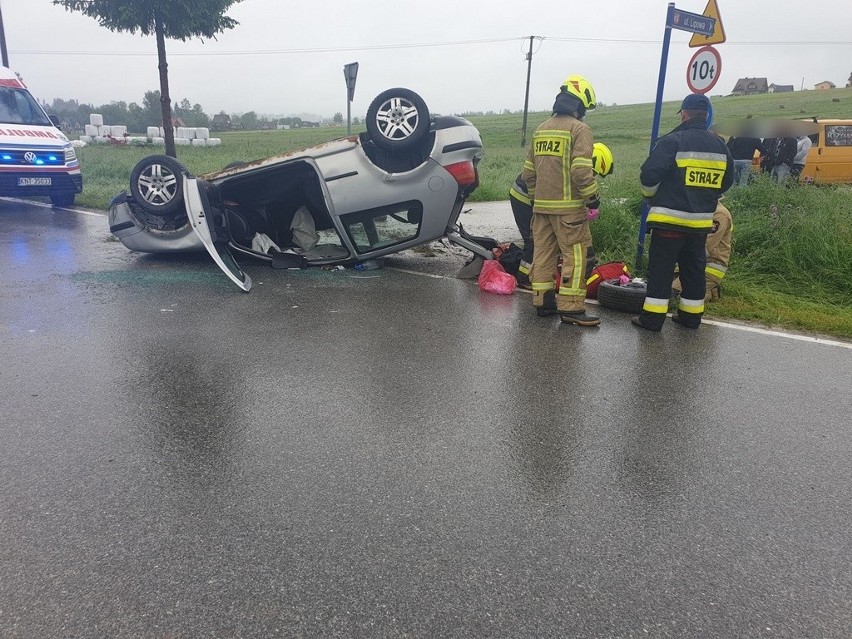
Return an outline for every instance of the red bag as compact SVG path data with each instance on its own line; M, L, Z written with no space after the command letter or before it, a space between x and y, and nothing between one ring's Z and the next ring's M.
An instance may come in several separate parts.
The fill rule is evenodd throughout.
M515 277L506 272L498 260L494 259L484 261L478 280L479 289L486 292L498 294L508 295L513 293L517 285L517 281Z
M596 299L599 285L601 281L609 279L617 279L620 275L624 274L631 277L627 266L624 262L609 262L593 268L591 276L587 280L586 298Z

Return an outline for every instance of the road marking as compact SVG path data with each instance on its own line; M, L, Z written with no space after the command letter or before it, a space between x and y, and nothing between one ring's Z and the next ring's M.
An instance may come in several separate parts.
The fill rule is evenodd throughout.
M755 333L775 337L843 348L852 349L852 342L846 342L827 338L803 335L776 330L731 323L718 320L702 319L702 323L729 329ZM395 267L384 267L390 270L417 275L440 279L460 280L455 277L417 272L412 270ZM587 299L585 303L599 305L599 301ZM518 288L518 292L531 294L531 291ZM671 313L666 316L671 317Z
M43 208L58 209L91 216L106 217L106 213L76 208L56 206L42 202L38 202L27 199L3 196L0 199L19 203Z
M812 336L802 335L775 330L737 324L733 324L717 320L706 319L702 319L702 323L738 330L794 340L840 347L848 349L852 349L852 343Z

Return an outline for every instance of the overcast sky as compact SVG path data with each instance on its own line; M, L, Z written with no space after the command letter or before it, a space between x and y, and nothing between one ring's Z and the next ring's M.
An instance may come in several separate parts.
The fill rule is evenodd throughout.
M328 117L347 110L343 65L358 60L360 67L351 114L363 115L373 97L386 88L403 85L421 94L433 112L450 113L523 108L529 36L539 36L534 42L530 96L530 110L549 110L559 85L569 73L583 74L591 81L601 102L623 104L654 102L667 6L665 0L601 0L597 2L571 2L567 0L430 0L426 2L381 2L374 0L332 0L297 2L286 0L242 0L227 13L241 24L212 41L167 42L171 98L200 104L208 114L254 112L271 115L314 113ZM96 106L114 101L141 102L145 91L159 89L155 38L112 33L82 14L70 13L46 0L0 0L10 65L39 99L73 98ZM766 77L769 82L809 89L824 79L844 87L852 71L852 2L848 0L717 0L728 42L716 46L723 60L720 78L711 95L730 93L738 77ZM673 30L664 98L673 101L687 93L686 68L693 53L687 32ZM680 0L676 8L702 14L708 0Z

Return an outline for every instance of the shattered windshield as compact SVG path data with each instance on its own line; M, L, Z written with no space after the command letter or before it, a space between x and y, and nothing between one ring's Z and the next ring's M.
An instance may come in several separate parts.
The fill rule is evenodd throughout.
M52 126L52 124L43 111L27 90L16 88L0 86L0 124L14 124Z

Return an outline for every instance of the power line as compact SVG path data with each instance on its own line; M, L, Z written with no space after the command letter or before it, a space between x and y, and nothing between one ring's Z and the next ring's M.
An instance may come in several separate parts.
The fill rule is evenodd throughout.
M351 47L332 47L256 50L216 51L192 52L169 52L167 56L222 56L255 55L307 54L330 52L351 52L377 50L452 46L509 42L526 40L526 36L514 38L500 38L442 42L355 46ZM23 50L17 50L12 52L21 55L70 55L93 56L152 56L157 54L150 52L109 52L87 51Z
M441 42L409 43L344 47L332 47L250 50L183 52L170 52L168 57L211 56L243 56L305 54L419 48L426 48L525 41L529 38L525 37L501 38ZM149 57L156 56L155 52L100 51L38 50L13 50L14 55L68 55L101 57L99 56L119 57L142 56ZM851 41L751 41L733 42L727 41L724 46L852 46ZM597 38L544 37L537 37L538 41L594 43L660 45L660 40Z

